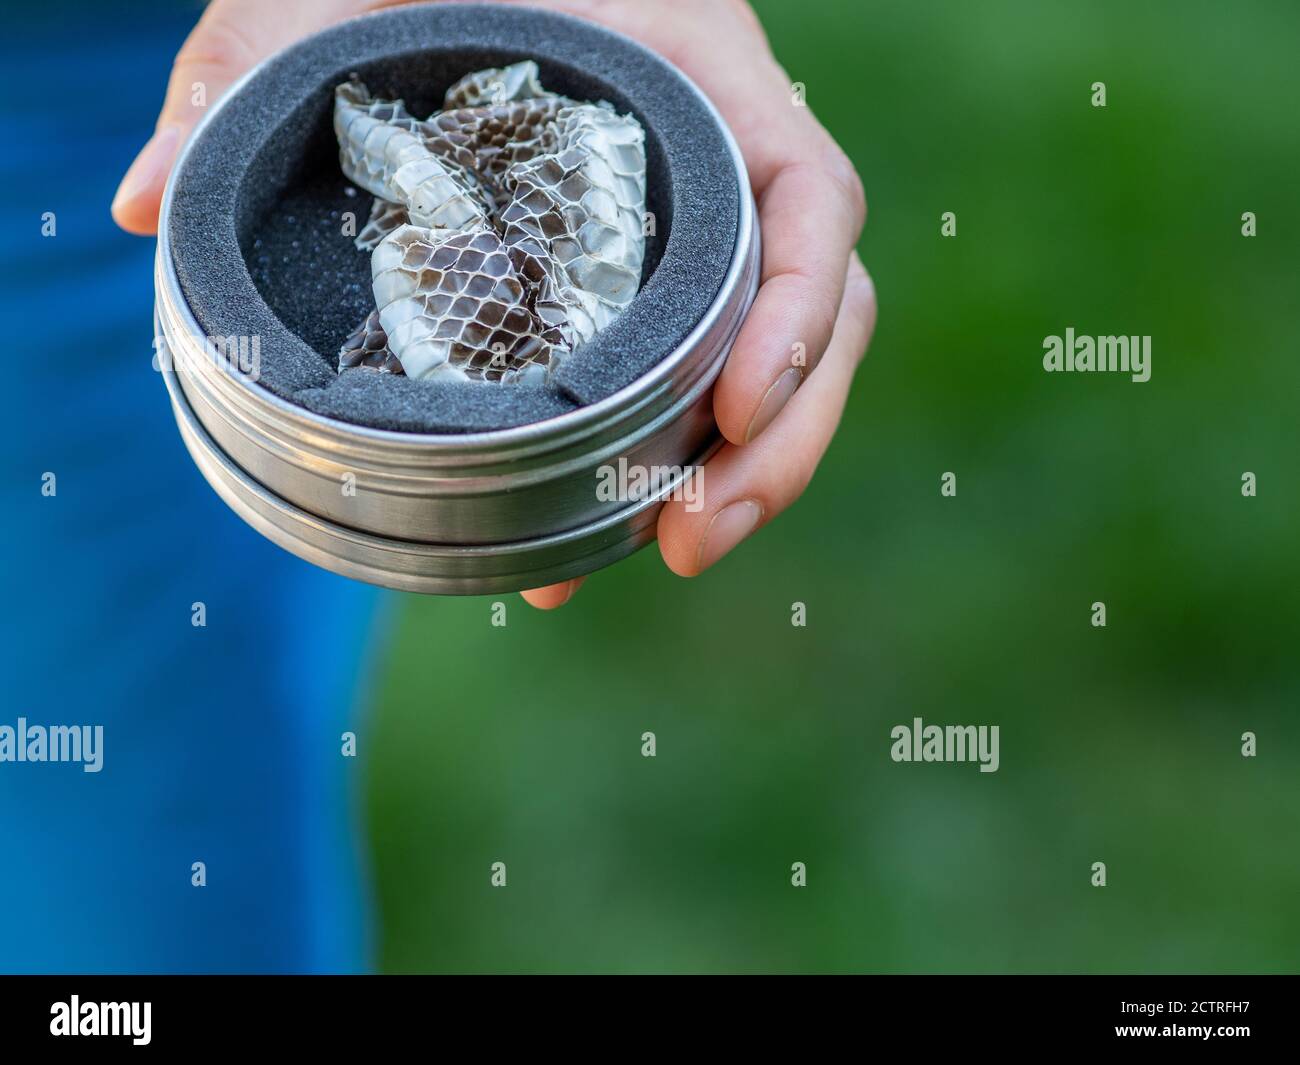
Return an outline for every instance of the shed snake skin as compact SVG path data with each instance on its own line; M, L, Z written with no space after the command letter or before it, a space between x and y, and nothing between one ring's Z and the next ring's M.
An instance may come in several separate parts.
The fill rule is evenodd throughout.
M608 103L581 103L544 90L535 63L527 61L467 75L447 90L442 109L422 121L409 114L402 100L373 99L365 85L353 79L336 88L334 122L345 177L376 197L368 221L356 237L357 247L369 251L376 308L343 343L338 372L359 368L433 380L504 383L545 381L564 357L613 321L637 294L645 250L646 167L643 129L633 116L620 116Z

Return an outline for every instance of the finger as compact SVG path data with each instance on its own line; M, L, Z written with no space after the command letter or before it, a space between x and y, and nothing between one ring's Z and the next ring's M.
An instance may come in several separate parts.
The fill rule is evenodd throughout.
M856 368L869 341L876 319L875 287L855 254L849 266L840 312L821 366L761 437L745 447L727 444L705 465L701 477L701 500L690 510L685 500L671 500L662 510L658 525L659 544L666 564L681 576L694 576L711 565L796 500L808 484L838 424Z
M861 184L849 160L822 130L817 129L796 141L759 195L759 217L764 251L760 288L717 385L714 397L714 415L724 436L735 445L755 440L773 421L820 360L835 327L845 278L843 265L861 232L866 210Z
M339 2L313 4L308 0L285 0L271 5L259 0L213 0L183 45L175 60L155 132L128 170L114 198L111 210L117 224L130 232L143 235L155 234L165 182L180 148L201 117L239 77L259 61L302 35L324 26L344 13Z
M538 609L545 610L550 610L558 608L568 602L585 580L585 576L536 589L524 591L520 593L527 603Z

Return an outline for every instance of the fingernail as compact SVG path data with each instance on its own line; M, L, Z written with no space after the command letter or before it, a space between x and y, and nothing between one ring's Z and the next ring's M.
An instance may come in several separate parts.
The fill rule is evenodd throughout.
M167 125L158 130L141 151L126 173L113 200L112 208L114 212L134 199L147 189L155 186L162 188L178 147L180 133L179 126Z
M791 367L784 371L768 389L748 427L745 440L748 444L766 429L788 402L799 386L803 376L801 368Z
M713 565L753 532L763 516L763 509L759 503L753 500L744 500L729 505L719 512L711 521L701 542L698 553L698 569L703 570Z

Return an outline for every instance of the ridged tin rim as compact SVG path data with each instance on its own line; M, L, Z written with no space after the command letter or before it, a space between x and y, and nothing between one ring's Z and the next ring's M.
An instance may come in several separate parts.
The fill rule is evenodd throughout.
M164 367L163 374L180 434L195 464L222 500L255 530L298 557L344 576L402 591L438 594L495 594L542 586L586 574L626 557L655 540L655 523L663 500L680 486L683 477L676 477L654 497L629 506L602 519L565 532L529 540L489 545L439 545L397 540L357 531L314 515L271 492L230 459L212 439L190 407L175 371ZM722 442L718 437L693 462L698 465L708 459Z

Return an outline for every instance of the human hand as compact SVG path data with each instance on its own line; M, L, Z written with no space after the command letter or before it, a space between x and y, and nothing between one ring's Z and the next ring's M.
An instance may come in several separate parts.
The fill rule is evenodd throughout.
M874 288L854 249L865 219L864 191L851 163L805 105L796 104L789 78L774 60L757 17L743 0L537 0L532 4L595 21L637 39L681 68L717 106L739 142L759 208L763 255L759 292L714 390L714 415L727 443L706 463L701 502L668 501L658 517L658 541L667 566L684 577L699 574L796 500L810 480L838 424L856 367L869 341L877 313ZM155 133L130 168L113 203L113 217L126 231L154 234L164 186L179 149L206 108L193 105L193 84L202 83L211 102L259 60L328 25L403 0L213 0L177 56ZM523 593L531 604L546 609L568 602L583 578Z

